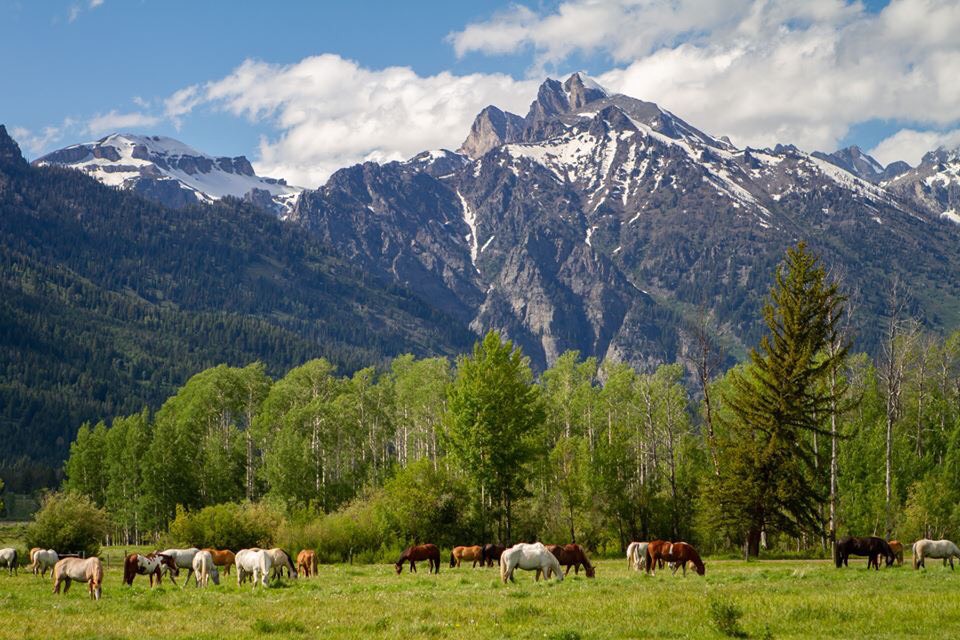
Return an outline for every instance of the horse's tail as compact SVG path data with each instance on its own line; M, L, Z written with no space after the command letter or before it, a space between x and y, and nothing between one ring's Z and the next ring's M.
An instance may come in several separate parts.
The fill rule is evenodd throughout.
M453 550L452 549L450 556L450 568L455 567L456 562L455 561L455 555Z

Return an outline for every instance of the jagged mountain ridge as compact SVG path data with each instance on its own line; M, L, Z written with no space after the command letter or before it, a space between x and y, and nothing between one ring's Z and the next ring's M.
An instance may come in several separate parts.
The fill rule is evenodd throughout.
M284 215L291 210L302 189L288 185L284 180L257 176L246 157L214 157L200 152L172 138L117 133L106 136L96 141L74 145L47 154L32 162L37 166L57 165L84 171L106 185L132 190L171 208L179 208L199 202L212 202L227 196L243 198L265 209Z
M418 293L452 315L468 321L475 332L497 327L523 346L538 367L546 366L565 349L576 348L586 355L621 358L640 366L674 358L684 347L684 327L700 307L708 312L716 328L735 344L748 345L757 337L759 305L785 247L801 239L809 242L835 268L843 270L869 310L859 324L864 348L875 345L890 278L917 282L917 303L933 327L956 327L959 292L948 274L959 264L953 227L941 223L939 212L891 187L882 172L902 172L902 166L883 167L858 150L833 157L806 153L788 144L769 149L737 148L726 139L712 137L655 104L607 92L580 73L562 83L547 79L524 117L489 106L479 114L459 152L430 152L406 162L360 165L339 171L320 189L306 193L291 216L357 263Z

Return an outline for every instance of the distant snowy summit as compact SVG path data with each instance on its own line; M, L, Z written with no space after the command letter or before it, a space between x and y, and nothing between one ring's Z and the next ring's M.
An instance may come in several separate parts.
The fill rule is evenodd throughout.
M170 137L115 133L96 141L73 145L50 153L34 161L34 165L58 165L84 171L104 184L138 192L167 206L176 208L199 202L210 202L229 196L245 199L285 217L294 207L303 189L288 185L284 180L257 176L246 157L212 157Z

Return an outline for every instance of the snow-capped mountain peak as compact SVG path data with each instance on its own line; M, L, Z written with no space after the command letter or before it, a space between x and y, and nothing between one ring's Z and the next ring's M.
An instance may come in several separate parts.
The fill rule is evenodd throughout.
M201 152L175 139L162 136L148 136L125 133L115 133L92 142L73 145L53 152L35 160L34 165L59 165L83 171L107 185L137 191L168 206L178 207L197 202L210 202L229 196L246 198L281 215L291 210L302 189L288 185L284 180L257 176L250 162L244 156L230 157L215 157Z

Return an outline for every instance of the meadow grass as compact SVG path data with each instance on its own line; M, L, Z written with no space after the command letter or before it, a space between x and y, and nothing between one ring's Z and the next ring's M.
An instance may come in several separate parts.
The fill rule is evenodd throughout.
M12 578L0 571L0 638L211 638L234 637L289 638L515 638L570 640L598 638L877 638L960 637L960 574L933 562L922 572L905 566L867 572L864 559L841 571L822 560L751 561L707 560L707 575L672 576L666 570L653 577L627 571L626 561L600 560L595 581L571 574L564 582L534 583L532 573L517 571L517 584L501 585L496 569L442 568L439 576L427 574L424 564L418 574L395 575L392 565L321 565L318 577L276 583L267 590L238 587L234 576L223 576L220 587L179 589L167 583L151 591L145 577L138 577L132 589L122 585L120 565L112 561L107 570L102 601L89 601L84 585L75 584L67 595L53 596L50 579L42 580L25 571Z

